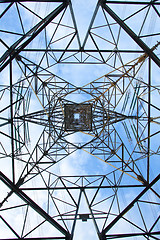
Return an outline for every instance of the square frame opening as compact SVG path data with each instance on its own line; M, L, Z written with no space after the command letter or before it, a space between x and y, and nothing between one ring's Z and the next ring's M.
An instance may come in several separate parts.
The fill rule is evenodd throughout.
M64 105L65 121L65 131L91 131L92 129L92 105L90 104L66 104Z

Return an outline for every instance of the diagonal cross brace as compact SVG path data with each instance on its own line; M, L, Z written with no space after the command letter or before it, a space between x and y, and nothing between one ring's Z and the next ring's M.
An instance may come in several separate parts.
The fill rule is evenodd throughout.
M100 3L103 9L117 22L130 37L139 45L152 60L160 67L160 60L152 50L134 33L122 19L109 7L108 6L104 1L100 1L102 2Z
M70 233L67 231L60 225L49 215L39 206L30 198L21 190L14 184L13 184L11 180L6 177L1 171L0 173L0 180L6 185L19 197L25 202L33 209L39 214L47 221L63 234L64 234L66 238L64 239L69 240L70 238Z
M160 174L149 184L148 184L144 190L129 204L115 219L101 232L100 236L101 238L99 239L106 239L105 236L106 233L121 219L134 205L151 187L159 180L160 180Z
M3 55L0 59L1 66L0 68L0 72L15 58L16 58L21 51L41 32L42 32L47 25L61 12L68 6L68 2L66 1L63 3L55 9L48 15L43 19L36 25L25 34L8 49ZM26 39L27 37L27 41Z
M38 2L63 2L66 0L38 0ZM14 0L11 2L37 2L37 0ZM0 3L9 3L12 1L8 0L0 0Z

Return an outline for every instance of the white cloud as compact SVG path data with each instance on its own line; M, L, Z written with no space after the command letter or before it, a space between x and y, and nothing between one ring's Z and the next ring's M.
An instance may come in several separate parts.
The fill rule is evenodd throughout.
M78 150L64 159L54 166L47 170L51 172L42 173L47 183L49 176L53 173L62 176L86 175L91 174L101 174L108 173L112 168L105 163L81 150ZM109 72L109 67L102 65L81 65L62 64L52 67L50 70L71 83L75 84L77 86L82 86ZM81 40L83 41L85 36L97 1L90 0L84 1L73 0L73 6ZM77 221L74 239L78 240L85 239L98 239L92 220L89 219L87 222ZM104 200L105 196L109 196L113 190L101 190L95 198L95 202L99 202L103 199L103 203L99 203L95 208L99 210L103 210L107 212L111 204L111 200ZM17 231L20 224L22 224L21 220L24 219L25 211L20 211L17 209L13 214L9 214L9 210L5 216ZM31 141L27 148L32 151L43 129L44 128L33 124L29 124ZM47 194L41 191L37 192L32 192L27 192L27 194L46 210L47 206L46 200L47 198ZM52 10L53 5L45 4L45 9L42 3L36 6L32 2L27 5L34 11L44 17L48 12ZM86 141L92 138L80 133L76 133L65 138L71 143ZM41 217L37 217L34 211L30 211L30 220L27 221L26 232L41 221ZM11 177L11 158L7 158L0 161L2 170L7 176ZM119 192L121 209L134 198L137 192L127 191L124 196L126 201L125 204L120 196L124 194ZM44 225L40 230L36 230L33 236L42 236L46 234L46 227L48 236L56 234L54 229ZM29 27L37 22L36 17L31 18L31 14L26 11L21 11L24 13L23 20L28 29ZM24 186L33 187L46 186L40 176L30 181ZM30 113L43 108L33 93L30 108ZM1 79L1 84L9 84L9 69L7 68L2 72ZM55 193L55 197L65 201L72 202L68 194L60 191ZM153 84L159 84L159 70L153 63ZM43 37L39 37L29 46L34 47L44 47ZM21 72L17 65L14 65L14 70L13 81L15 82L21 77ZM83 101L87 98L80 94L78 95L71 96L73 97L68 96L68 100L72 100L76 102ZM10 145L10 141L6 141L6 137L2 136L1 140L7 152L11 152ZM88 213L89 210L83 197L79 213ZM68 207L60 201L56 200L62 213L73 208L74 207ZM126 221L116 224L116 228L121 230L121 232L127 232ZM6 237L12 237L3 225L2 226L0 233L1 238ZM68 29L64 27L60 27L60 29L56 36L58 38L62 37L64 33L69 33ZM18 177L24 166L20 161L17 161L16 171ZM5 207L17 204L17 197L12 197L9 201L9 203L5 203ZM6 106L9 101L9 93L2 97L1 104ZM1 199L5 198L8 190L2 183L1 192ZM52 36L55 25L51 24L47 30L48 38ZM36 54L38 58L31 54L27 54L27 56L34 61L40 62L40 55ZM124 37L120 43L122 48L130 47L128 42L126 47L125 39L127 39L124 33ZM146 71L146 65L139 75L146 79L148 73ZM159 94L152 94L152 102L158 105L157 100ZM65 41L58 41L56 46L60 48L64 48ZM86 196L91 200L94 194L94 191L88 191ZM56 215L55 205L50 203L51 213ZM153 155L153 168L160 165ZM118 214L118 212L116 203L110 212ZM6 126L0 129L9 135L9 130ZM9 45L10 44L15 41L14 38L7 39ZM69 23L70 17L66 18L66 24L73 25ZM132 179L126 177L126 181L132 183ZM75 191L73 195L77 202L77 194ZM23 156L24 160L28 161L28 156ZM127 56L125 60L126 63L131 56ZM136 28L135 22L129 22ZM158 145L158 136L154 137ZM139 168L144 168L143 163ZM112 217L111 215L108 221L111 221ZM153 129L157 129L157 126L153 127ZM100 220L100 225L102 224L102 220ZM155 28L157 30L158 23ZM8 111L6 115L2 115L7 117ZM123 134L123 130L119 133ZM41 66L45 65L43 62ZM99 32L103 33L103 30ZM152 174L154 177L155 173Z

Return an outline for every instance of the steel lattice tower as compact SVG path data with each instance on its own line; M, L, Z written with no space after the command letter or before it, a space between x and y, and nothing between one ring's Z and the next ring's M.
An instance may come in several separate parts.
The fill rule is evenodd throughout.
M160 165L159 161L160 149L159 137L160 131L160 86L159 82L160 70L159 48L160 30L160 0L154 0L97 0L95 6L92 1L64 0L14 1L0 0L0 49L1 53L0 64L1 73L0 92L0 192L0 239L22 239L31 240L40 239L44 240L53 239L79 240L84 239L126 239L132 240L151 239L160 239Z

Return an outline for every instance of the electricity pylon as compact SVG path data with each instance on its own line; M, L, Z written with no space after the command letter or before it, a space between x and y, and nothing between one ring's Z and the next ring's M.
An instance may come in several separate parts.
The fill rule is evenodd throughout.
M92 239L160 239L160 200L159 185L160 181L159 164L160 145L159 141L160 109L159 96L160 92L159 77L160 60L159 55L159 34L160 1L134 1L98 0L92 18L87 17L88 23L88 29L84 38L77 20L80 14L74 9L82 3L66 0L49 1L0 1L1 31L1 49L2 55L0 59L1 79L0 97L1 101L0 146L0 159L1 163L0 180L0 213L0 239L57 239L76 240L85 238ZM61 73L67 65L71 76L79 77L75 74L77 65L97 68L98 76L85 84L67 79ZM89 11L92 6L88 5L83 9ZM84 78L89 79L88 75L82 71Z

